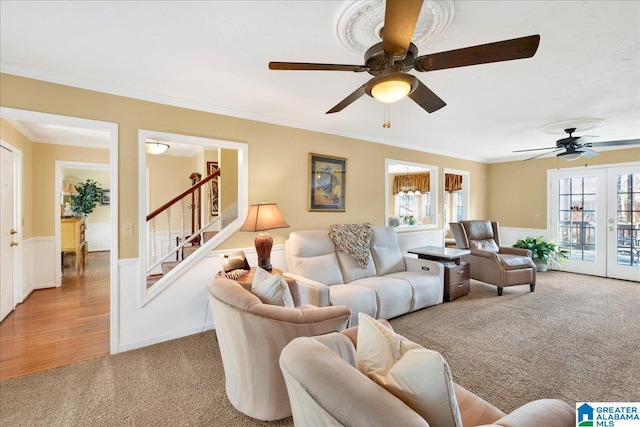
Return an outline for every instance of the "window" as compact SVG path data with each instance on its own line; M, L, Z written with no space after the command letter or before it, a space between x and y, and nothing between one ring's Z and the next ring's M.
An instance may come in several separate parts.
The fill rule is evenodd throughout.
M430 202L438 200L438 167L430 165L409 162L398 160L386 159L385 184L385 212L386 224L392 226L421 226L438 227L438 206Z
M444 195L443 199L444 223L444 229L449 229L449 222L458 222L469 218L469 183L470 179L469 172L465 171L449 169L445 169Z

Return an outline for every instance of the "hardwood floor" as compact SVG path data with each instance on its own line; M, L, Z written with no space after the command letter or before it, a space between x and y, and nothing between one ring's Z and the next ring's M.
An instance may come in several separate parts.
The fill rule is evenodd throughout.
M104 356L109 355L109 276L109 252L92 252L87 255L85 270L78 273L74 268L64 268L61 287L33 291L22 304L21 304L0 323L0 380L15 377Z

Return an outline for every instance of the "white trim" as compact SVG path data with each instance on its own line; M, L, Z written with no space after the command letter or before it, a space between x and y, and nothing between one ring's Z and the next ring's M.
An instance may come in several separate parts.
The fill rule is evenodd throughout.
M13 237L21 246L24 245L22 220L23 216L23 209L22 205L23 199L23 156L22 151L10 144L0 139L0 145L12 152L14 173L13 180L13 194L14 198L13 215L13 227L18 233ZM12 309L15 309L16 305L24 300L24 267L24 259L22 250L14 251L12 259L13 281L12 286L13 288Z
M138 305L142 308L166 289L201 259L208 254L207 248L212 249L230 236L241 227L247 214L248 200L248 144L209 138L138 129L138 143L139 215L139 255L141 260L146 260L147 248L146 218L147 212L147 173L145 143L147 139L154 139L167 140L179 143L238 150L238 218L229 224L214 237L204 244L201 250L189 256L167 274L151 288L147 289L146 262L140 262L138 274Z
M389 226L389 194L390 196L389 180L390 176L389 169L391 165L401 165L428 170L430 175L430 192L431 200L430 209L432 221L436 220L430 224L421 224L414 226L402 226L406 231L432 229L438 229L439 213L438 199L439 189L438 185L439 181L439 166L394 159L385 158L385 170L384 193L385 200L384 219L384 225Z
M60 160L55 160L55 165L54 172L55 176L54 181L54 204L53 215L55 243L55 253L57 254L61 253L61 223L60 219L62 215L59 195L62 193L61 182L63 168L74 169L81 169L101 170L103 171L111 169L108 164ZM56 287L61 287L62 268L61 263L56 263L55 278Z
M118 173L119 166L118 161L118 124L116 123L31 111L0 107L0 118L41 122L66 126L86 128L94 130L103 130L109 132L110 168L111 193L110 214L112 219L111 226L110 277L110 353L117 353L118 339L119 335L118 296L119 291L117 269L117 262L119 254L118 215L119 198ZM3 68L7 65L3 61Z

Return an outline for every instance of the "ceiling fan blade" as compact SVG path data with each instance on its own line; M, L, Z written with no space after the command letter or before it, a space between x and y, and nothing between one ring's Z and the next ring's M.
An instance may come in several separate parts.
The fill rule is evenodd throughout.
M630 139L626 140L616 140L612 141L592 142L584 144L584 146L589 147L602 147L615 146L636 145L640 145L640 139Z
M383 49L388 56L403 58L408 50L419 15L423 4L423 0L387 0L386 4L384 25L382 34L383 42Z
M434 112L446 106L446 103L441 99L425 85L417 79L418 85L416 89L408 95L408 96L425 110L430 113Z
M325 113L329 114L341 111L342 110L365 94L365 88L364 90L365 84L357 89L352 93L331 109Z
M556 147L547 147L543 148L529 149L519 150L515 150L512 152L516 153L521 152L526 152L544 150L550 150L558 148Z
M346 71L361 72L368 71L370 67L363 65L353 65L331 64L309 63L285 62L269 62L269 69L274 70L305 70L328 71Z
M519 59L532 57L536 53L540 40L539 34L530 36L470 47L438 53L421 56L414 61L414 68L418 71L423 72L489 63Z
M525 159L523 160L525 161L532 160L541 157L545 155L554 153L563 150L563 148L559 149L558 149L551 151L550 151L546 153L542 153L533 157Z
M583 147L578 150L581 151L582 151L584 157L589 158L594 157L599 155L599 153L594 150L590 150L592 149L585 147Z

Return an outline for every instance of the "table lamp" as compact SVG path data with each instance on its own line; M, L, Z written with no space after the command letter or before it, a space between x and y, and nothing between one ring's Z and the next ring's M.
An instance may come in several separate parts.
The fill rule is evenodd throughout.
M270 255L273 244L273 239L271 235L266 232L266 230L281 228L288 228L289 226L284 219L275 203L251 205L246 220L240 230L253 232L260 231L260 234L256 237L254 242L257 254L259 267L269 271L273 270L270 260Z

